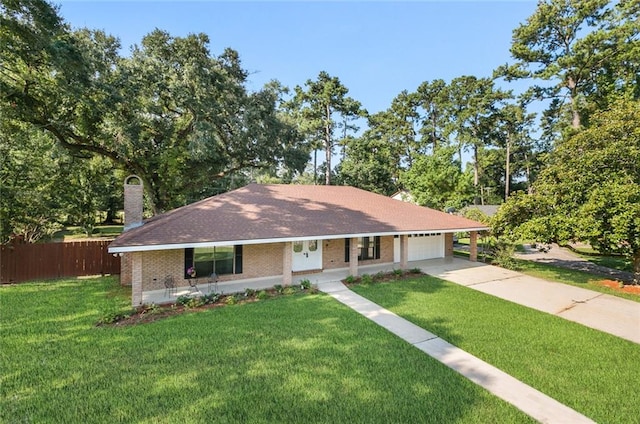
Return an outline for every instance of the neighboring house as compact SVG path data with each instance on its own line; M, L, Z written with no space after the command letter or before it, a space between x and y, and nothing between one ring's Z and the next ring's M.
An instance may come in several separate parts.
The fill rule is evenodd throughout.
M412 195L409 191L405 190L401 190L391 195L391 198L405 202L416 204L417 204Z
M142 301L142 292L163 289L163 276L170 275L180 284L186 285L191 277L187 271L193 267L198 278L216 272L221 282L271 276L282 276L283 285L291 284L293 275L312 273L341 268L348 269L351 275L358 275L358 266L368 264L397 263L405 269L410 261L449 256L453 255L453 232L469 231L473 235L488 227L477 222L347 186L262 185L251 184L242 188L200 201L152 218L142 223L126 222L127 230L110 245L109 252L123 255L121 279L124 284L132 284L132 304L139 305ZM125 221L128 208L141 209L142 186L125 184ZM136 189L133 199L127 198L128 189ZM138 210L128 214L141 218ZM471 243L475 247L475 235ZM475 261L475 252L470 258Z
M489 217L493 217L497 212L500 206L501 205L469 205L460 210L460 215L465 215L466 212L470 210L477 210L481 212L485 215Z

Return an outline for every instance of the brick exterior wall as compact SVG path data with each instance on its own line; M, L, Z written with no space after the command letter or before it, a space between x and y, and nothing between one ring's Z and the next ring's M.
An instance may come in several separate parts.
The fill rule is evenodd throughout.
M444 253L445 257L452 257L453 255L453 233L445 233L444 236L444 240L445 244L444 249Z
M469 260L473 262L477 262L477 255L478 251L477 246L477 231L471 231L470 234L470 253Z
M142 180L136 176L130 176L125 180L124 189L124 231L133 228L142 224L143 216L143 189ZM130 184L129 180L136 178L140 184Z
M184 277L184 249L141 252L143 265L142 279L144 291L164 289L164 278L168 275L172 275L177 286L187 286L188 282ZM220 282L251 278L282 275L283 265L283 255L284 243L272 243L274 244L243 245L243 274L219 275Z
M345 268L349 268L349 263L345 262L345 243L344 239L333 239L331 240L323 240L323 269L327 270L332 269ZM394 245L393 236L381 236L380 245L381 252L380 259L376 259L361 261L360 260L359 265L365 265L383 263L392 263L394 259Z
M187 286L188 282L184 277L184 249L179 249L158 251L140 252L142 264L142 290L147 291L164 289L164 280L166 276L172 275L177 286ZM273 243L269 244L243 245L243 274L237 274L219 275L220 282L252 278L283 275L283 270L285 255L285 243ZM350 265L344 261L344 239L323 240L323 265L324 269L346 268ZM359 265L393 262L393 236L383 236L380 242L381 254L379 259L360 261ZM125 258L131 254L124 254L122 264L126 262ZM288 243L290 249L292 244Z
M131 253L123 253L121 259L121 267L120 280L120 284L124 286L132 286L132 274Z

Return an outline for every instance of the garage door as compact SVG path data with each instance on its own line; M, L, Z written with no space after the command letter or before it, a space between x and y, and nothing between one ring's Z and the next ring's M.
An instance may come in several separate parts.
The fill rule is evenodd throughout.
M444 235L440 233L433 234L413 234L408 237L408 260L413 261L436 258L440 258L444 257ZM394 240L394 262L400 262L400 238L396 237Z

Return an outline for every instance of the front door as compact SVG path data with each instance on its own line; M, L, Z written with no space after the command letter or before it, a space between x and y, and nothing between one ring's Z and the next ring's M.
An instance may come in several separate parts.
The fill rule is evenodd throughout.
M292 255L292 272L301 271L322 269L322 243L317 240L307 240L303 241L296 241L292 243L293 254Z

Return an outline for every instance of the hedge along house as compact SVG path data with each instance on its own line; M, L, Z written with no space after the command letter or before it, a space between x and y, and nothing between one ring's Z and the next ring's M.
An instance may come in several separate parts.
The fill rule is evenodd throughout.
M123 254L121 282L132 286L132 302L134 306L141 304L144 292L164 289L163 278L170 274L179 285L187 286L190 278L206 277L215 272L221 282L268 277L281 277L283 285L291 284L293 275L344 269L356 276L361 265L397 263L400 268L407 268L410 261L453 256L453 232L471 232L471 261L476 260L476 233L488 228L481 223L347 186L267 185L250 184L242 188L206 199L154 217L141 224L124 221L127 230L109 246L110 253ZM140 218L140 210L129 212L127 208L142 209L141 186L134 193L125 186L125 212ZM127 193L133 193L134 199L127 198Z

